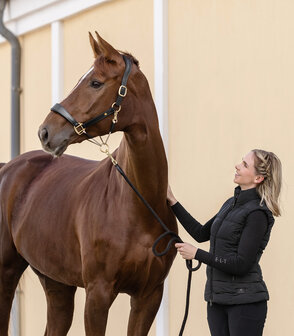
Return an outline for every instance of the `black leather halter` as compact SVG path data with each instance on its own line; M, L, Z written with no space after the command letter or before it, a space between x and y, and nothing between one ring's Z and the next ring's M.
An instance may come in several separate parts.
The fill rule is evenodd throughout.
M96 117L85 122L79 122L75 120L72 116L62 105L58 103L54 105L50 110L57 113L63 117L69 122L73 125L75 132L79 135L86 134L86 128L102 120L110 115L114 114L115 116L112 122L110 133L112 132L114 124L117 122L117 115L121 108L121 104L124 98L127 94L127 83L130 72L132 67L132 63L130 59L124 55L122 55L125 62L125 69L121 84L118 90L118 94L116 100L108 110L102 113Z

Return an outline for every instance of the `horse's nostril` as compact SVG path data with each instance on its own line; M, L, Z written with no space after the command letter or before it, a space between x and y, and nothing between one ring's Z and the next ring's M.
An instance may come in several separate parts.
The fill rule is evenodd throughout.
M42 143L45 144L48 142L48 132L46 128L45 127L39 131L39 137Z

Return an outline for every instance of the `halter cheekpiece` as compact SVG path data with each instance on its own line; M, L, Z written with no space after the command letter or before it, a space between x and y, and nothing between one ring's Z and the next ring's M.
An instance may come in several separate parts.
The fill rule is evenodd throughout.
M84 134L90 137L86 132L86 128L100 121L113 114L115 115L112 121L111 128L109 133L111 133L115 124L118 121L117 116L121 109L121 104L124 98L127 94L127 83L130 72L132 67L132 63L130 59L126 56L122 54L125 64L125 69L123 77L118 92L116 100L111 106L108 110L102 113L96 117L85 122L80 122L76 121L73 117L62 105L58 103L54 105L50 110L57 113L63 117L69 122L73 125L75 131L79 136Z

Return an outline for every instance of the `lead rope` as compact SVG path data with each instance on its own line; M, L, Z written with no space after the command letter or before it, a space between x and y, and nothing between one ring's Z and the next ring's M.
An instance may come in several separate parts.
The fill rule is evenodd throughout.
M165 224L150 205L139 192L134 185L133 185L117 162L113 157L109 151L108 141L111 134L112 128L108 135L105 142L100 136L101 143L91 137L85 132L84 133L88 138L87 140L91 142L100 147L100 151L108 156L111 160L114 166L133 190L143 203L149 210L162 227L165 232L158 237L155 241L152 247L152 250L155 256L160 257L168 253L171 247L173 242L178 242L183 243L182 239L174 232L169 230ZM201 262L198 261L198 265L193 269L192 260L186 260L186 266L188 270L188 276L186 296L186 300L185 311L183 320L179 334L179 336L183 335L184 330L188 316L190 300L190 296L192 276L192 272L196 271L201 267ZM160 241L167 236L171 236L171 237L164 251L160 252L157 251L157 246Z

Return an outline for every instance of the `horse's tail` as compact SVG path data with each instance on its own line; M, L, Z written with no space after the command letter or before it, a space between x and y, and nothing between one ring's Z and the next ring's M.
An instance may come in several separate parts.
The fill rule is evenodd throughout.
M6 164L4 163L0 163L0 169Z

